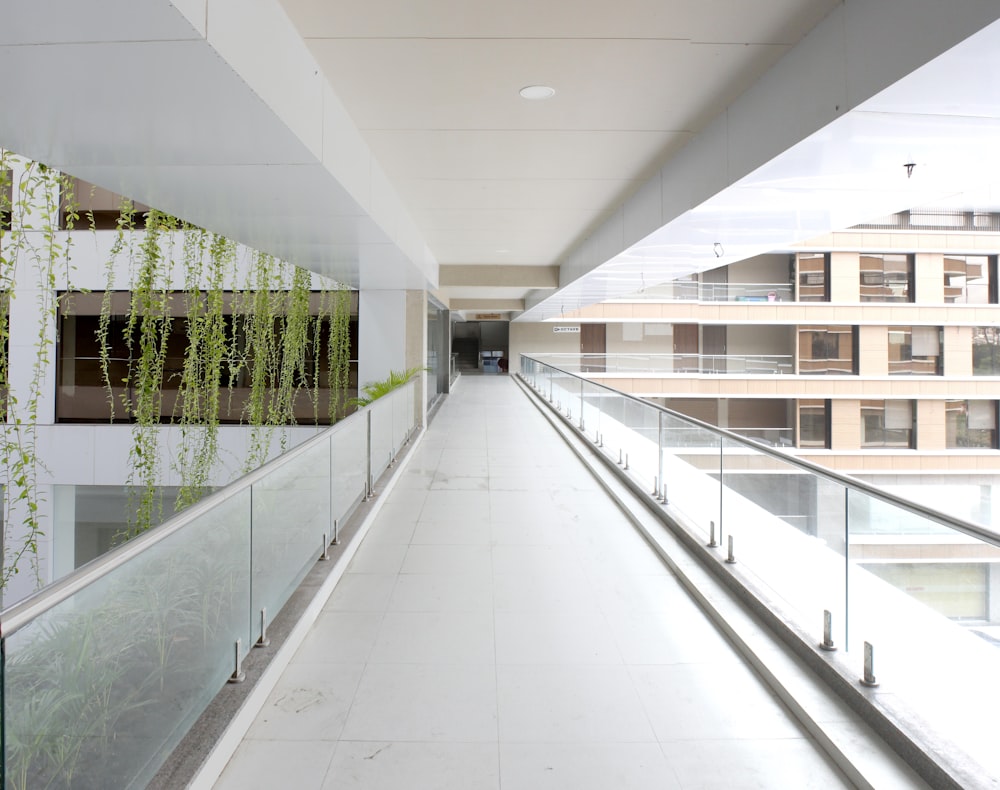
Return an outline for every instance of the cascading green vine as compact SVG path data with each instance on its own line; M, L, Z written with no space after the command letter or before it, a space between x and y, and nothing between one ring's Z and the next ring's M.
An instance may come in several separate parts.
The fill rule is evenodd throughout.
M312 346L311 331L313 327L313 320L310 314L310 299L311 273L296 266L292 272L290 288L285 297L282 323L279 373L274 392L271 423L276 425L295 422L296 398L307 385L309 376L308 359ZM285 450L285 435L282 439L282 450Z
M296 408L311 399L314 420L321 418L321 383L325 365L331 422L345 411L350 359L350 291L319 278L321 290L319 313L311 309L313 275L262 253L250 252L249 277L240 276L236 243L157 211L146 212L144 226L137 223L134 207L127 199L121 205L111 252L106 262L106 282L97 329L98 353L112 422L127 420L133 424L129 481L132 512L126 537L144 530L162 517L163 449L160 445L162 423L178 424L181 436L172 465L182 481L177 508L195 502L207 489L219 452L219 428L223 407L228 420L238 413L252 431L244 468L260 466L271 453L275 429L296 422ZM72 229L81 221L74 179L0 149L0 418L5 417L0 440L0 472L6 528L2 588L14 574L30 568L40 580L37 551L43 533L38 478L41 462L35 447L41 405L47 402L61 302L70 291ZM38 321L29 366L21 365L15 382L10 373L10 313L19 286L38 300L32 312ZM115 282L124 266L129 273L130 302L121 337L117 337ZM177 236L183 235L183 293L173 293ZM185 314L184 331L178 334L174 313ZM245 394L245 403L233 406L234 392ZM92 210L85 213L92 231L96 226ZM282 450L288 434L281 433Z
M277 382L280 368L279 341L276 330L277 289L280 284L280 272L276 260L271 255L255 252L252 257L250 272L250 293L245 295L242 318L249 383L249 391L244 412L244 421L252 427L248 452L244 464L244 472L260 466L268 456L273 433L272 382Z
M172 234L177 228L177 220L155 210L147 213L144 238L139 246L137 268L133 274L131 309L126 330L126 342L129 350L130 386L123 397L124 405L133 418L133 443L130 450L128 484L133 495L131 519L128 530L129 535L138 534L160 520L162 513L162 500L158 486L161 470L158 427L161 421L164 377L166 372L170 331L172 321L171 306Z
M176 464L181 478L181 486L175 508L180 509L198 500L207 491L211 473L218 456L218 436L220 417L220 395L230 347L225 318L225 282L232 274L236 256L236 244L223 237L211 235L201 229L189 226L185 230L185 280L187 316L187 344L177 402L180 412L177 420L181 426L182 437ZM208 266L202 266L207 251Z
M329 331L327 345L327 357L329 400L329 411L331 423L342 416L347 405L350 368L350 337L351 291L343 286L334 290L324 289L323 300L325 304L331 302L329 312Z
M128 410L115 395L115 389L128 385L128 378L120 379L112 379L110 352L111 347L110 336L112 305L115 283L116 262L123 254L128 262L128 270L132 272L134 258L135 214L132 202L124 198L121 203L117 221L115 239L105 265L105 288L102 301L97 333L97 343L100 367L107 395L107 401L109 406L110 420L114 423L117 412L124 410L127 415ZM94 227L93 216L91 211L91 227Z
M37 585L41 582L37 545L44 534L40 517L41 496L38 487L38 476L42 463L37 452L37 428L55 341L54 330L59 303L69 289L71 234L60 232L60 202L65 196L67 229L79 219L66 177L42 164L25 160L0 150L0 298L0 387L3 391L5 412L0 445L0 481L3 487L3 504L5 515L4 558L0 590L24 567L23 560L27 559ZM10 327L11 305L21 273L33 278L28 281L35 295L34 316L36 323L32 363L26 378L13 382L10 373ZM68 288L61 297L56 289L61 275ZM12 533L17 524L20 533Z

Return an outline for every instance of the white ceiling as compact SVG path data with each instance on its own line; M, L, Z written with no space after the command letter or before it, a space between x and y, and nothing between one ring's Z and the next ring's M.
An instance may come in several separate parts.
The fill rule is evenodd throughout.
M473 312L526 309L521 319L540 320L592 301L788 244L865 218L929 202L965 204L994 198L1000 178L1000 4L993 0L682 0L508 0L96 0L83 10L78 0L0 0L0 74L16 77L0 80L0 145L361 288L431 288ZM536 82L556 88L548 102L525 102L517 90ZM906 161L918 163L912 180L901 175Z
M380 0L362 3L345 0L281 0L291 19L402 198L439 265L549 266L557 263L704 126L755 81L839 3L835 0L625 0L621 2L470 2L466 0ZM553 99L533 103L518 96L520 87L545 84L557 90ZM498 298L495 290L466 287L441 289L451 298Z

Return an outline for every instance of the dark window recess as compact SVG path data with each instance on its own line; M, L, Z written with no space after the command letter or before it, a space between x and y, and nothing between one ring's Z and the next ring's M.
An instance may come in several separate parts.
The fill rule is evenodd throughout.
M798 301L811 301L826 302L830 301L830 253L811 253L809 254L799 254L797 258L798 274Z
M948 449L974 448L979 449L997 449L997 417L998 402L994 400L947 400L945 416L946 422L946 445Z
M900 254L861 254L860 259L860 302L914 302L913 272L915 256Z
M799 373L807 375L851 375L857 373L857 327L845 325L834 326L800 327L798 331L799 335Z
M861 447L866 448L906 448L911 449L915 447L915 428L914 423L915 405L913 400L862 400L861 405Z
M888 371L890 375L943 375L942 337L943 332L941 327L918 327L889 327L887 335L888 347Z
M1000 376L1000 327L993 326L973 327L972 351L973 359L973 374L977 376Z
M997 255L968 256L944 255L944 299L945 303L964 304L997 304Z
M830 448L831 420L831 401L819 399L804 399L799 402L799 441L797 445L801 448L826 449Z

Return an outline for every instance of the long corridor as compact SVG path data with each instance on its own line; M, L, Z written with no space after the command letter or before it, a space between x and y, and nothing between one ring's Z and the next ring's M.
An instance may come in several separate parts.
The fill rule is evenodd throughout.
M517 385L507 376L462 377L402 470L357 554L217 784L221 790L276 787L335 790L668 790L672 788L833 788L850 786L704 615Z

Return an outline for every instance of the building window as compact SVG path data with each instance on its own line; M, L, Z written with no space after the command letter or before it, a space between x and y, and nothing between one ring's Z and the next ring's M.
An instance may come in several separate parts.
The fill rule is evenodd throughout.
M803 448L812 448L827 449L830 445L830 426L831 404L830 400L814 399L804 399L799 401L799 436L798 447Z
M132 343L128 342L129 320L125 313L113 312L110 316L105 357L99 347L100 316L89 312L99 306L104 294L75 294L70 308L60 314L57 346L56 423L112 422L121 423L133 422L134 416L124 403L134 402L135 362L132 351L139 347L138 328L133 327ZM233 314L228 292L223 320L229 349L220 382L219 424L241 424L246 418L245 411L251 397L251 367L255 362L247 356L245 326L239 316ZM328 424L332 422L327 395L330 385L327 331L324 327L318 346L310 336L301 378L297 381L294 405L294 420L302 424ZM160 423L169 424L175 421L175 405L184 367L186 350L190 342L186 318L176 315L165 342L165 361L161 386ZM356 303L352 301L352 315L349 328L350 349L358 349ZM357 363L350 362L347 398L357 392ZM130 295L125 292L114 292L111 299L118 309L126 309ZM315 408L309 392L315 382L323 392ZM104 364L113 390L108 393ZM281 322L276 319L276 331L281 332ZM312 306L318 313L318 301Z
M914 301L913 276L914 256L902 254L862 254L860 258L860 302L910 302Z
M996 284L997 276L997 256L965 256L945 255L944 260L944 299L946 303L965 304L989 304L997 302Z
M977 376L995 376L1000 375L1000 327L994 326L973 327L973 374Z
M943 375L943 366L941 351L942 327L888 327L888 371L890 375Z
M915 448L914 400L862 400L861 405L861 447L866 448Z
M967 448L997 449L997 401L989 400L946 400L946 440L948 449Z
M857 327L843 326L800 327L798 331L799 369L800 374L817 375L849 375L857 373Z
M826 302L830 301L829 285L830 281L830 253L811 253L807 254L798 254L797 261L798 301L817 301Z

